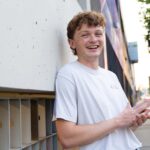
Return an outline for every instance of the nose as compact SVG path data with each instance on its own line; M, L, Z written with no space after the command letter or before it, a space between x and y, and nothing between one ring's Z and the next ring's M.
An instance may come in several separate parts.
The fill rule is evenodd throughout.
M91 35L90 38L90 42L97 42L98 39L95 35Z

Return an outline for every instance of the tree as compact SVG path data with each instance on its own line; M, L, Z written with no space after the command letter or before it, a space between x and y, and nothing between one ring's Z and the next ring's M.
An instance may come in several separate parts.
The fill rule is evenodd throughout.
M148 46L150 49L150 0L137 0L142 3L146 6L148 7L145 7L145 9L143 13L144 21L144 25L147 31L147 35L146 33L145 38L148 42Z

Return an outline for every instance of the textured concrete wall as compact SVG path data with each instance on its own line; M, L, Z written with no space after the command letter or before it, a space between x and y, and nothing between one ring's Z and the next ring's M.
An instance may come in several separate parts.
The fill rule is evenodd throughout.
M54 90L54 82L56 73L59 68L68 61L72 61L74 58L69 47L67 42L66 31L66 27L68 22L72 16L82 10L77 0L72 1L68 0L55 0L57 1L49 0L21 0L0 0L0 16L1 20L0 27L0 87L4 87L26 89L30 89L52 91Z

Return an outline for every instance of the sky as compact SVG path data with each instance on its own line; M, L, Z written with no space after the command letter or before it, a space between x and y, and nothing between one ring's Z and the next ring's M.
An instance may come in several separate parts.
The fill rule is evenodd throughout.
M142 17L139 13L141 9L141 4L135 0L120 0L121 3L122 13L124 21L124 25L126 34L127 42L136 42L137 40L138 48L138 63L135 63L133 67L134 67L136 89L141 89L148 88L149 86L149 81L148 77L150 76L150 53L148 53L148 50L147 43L144 38L145 30L145 29L141 20L142 18Z

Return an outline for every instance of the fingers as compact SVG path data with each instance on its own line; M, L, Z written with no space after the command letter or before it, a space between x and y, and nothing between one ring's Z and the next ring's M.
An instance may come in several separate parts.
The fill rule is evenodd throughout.
M123 109L122 113L120 113L119 117L118 115L120 122L120 127L130 127L131 125L136 123L136 113L134 109L133 109L129 103L128 103L124 110Z
M148 108L149 105L150 107L150 99L148 99L148 100L140 102L137 103L136 106L132 107L131 106L129 103L127 105L123 112L122 111L121 116L122 126L126 127L125 126L137 128L137 127L142 125L147 119L150 119L150 109L146 109Z
M142 99L147 103L148 103L149 106L150 104L150 97L146 97Z
M138 113L142 113L147 107L147 103L143 101L144 102L140 102L138 103L133 107L136 112Z
M136 127L141 126L149 117L150 119L150 109L148 110L144 109L144 112L142 113L138 113L135 108L131 107L132 106L128 103L127 105L120 115L118 116L120 120L120 127ZM145 107L145 103L144 106L143 105L143 104L142 103L142 107L144 107ZM141 110L141 105L140 108Z
M143 113L147 119L150 119L150 109L146 109Z
M143 100L139 101L134 107L134 108L137 112L138 113L143 113L141 112L145 111L145 108L146 110L149 106L150 108L150 97L146 97L148 98L143 98Z
M146 119L147 121L147 116L146 118L145 114L137 114L136 117L136 122L138 126L141 126L144 122L145 124Z

